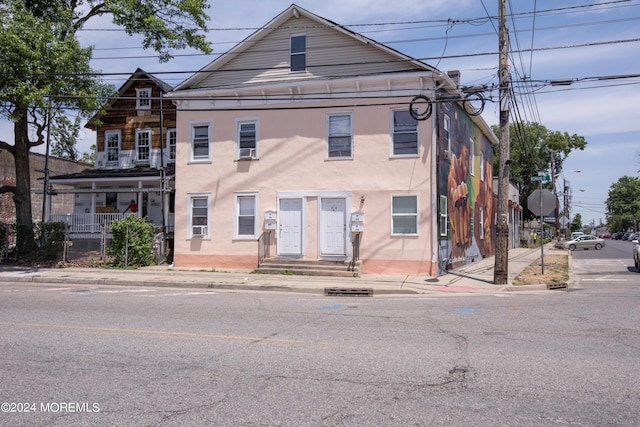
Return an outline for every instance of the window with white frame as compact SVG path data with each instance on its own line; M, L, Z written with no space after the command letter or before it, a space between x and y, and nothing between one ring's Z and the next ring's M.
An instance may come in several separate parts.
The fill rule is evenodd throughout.
M136 90L136 109L151 109L151 88L141 88Z
M447 196L442 196L441 194L440 198L440 202L439 207L440 211L439 215L440 221L439 228L440 236L448 236L448 200Z
M256 216L257 210L257 194L253 193L245 193L241 194L235 194L235 228L234 238L239 238L254 239L257 234L257 220Z
M150 159L151 137L151 130L147 129L143 130L138 129L135 133L136 154L138 163L149 163Z
M236 149L237 147L236 155L236 159L240 160L249 159L257 159L258 129L257 120L241 120L237 122L237 126Z
M209 238L209 196L205 194L201 194L199 195L189 195L189 207L188 228L187 233L189 238Z
M105 144L106 160L107 164L119 164L120 144L121 136L120 131L105 131Z
M168 158L169 162L174 162L176 158L176 148L177 134L175 128L168 128L167 131L167 142Z
M485 168L484 153L481 152L479 157L480 177L480 181L484 181L485 179Z
M330 114L328 117L328 139L327 154L328 158L348 158L352 157L352 116L349 114Z
M419 154L418 135L418 121L412 117L408 109L406 110L393 110L393 143L392 156L398 156L409 155L414 156Z
M306 71L306 35L292 35L290 39L290 71L295 72Z
M193 123L191 129L191 160L197 161L200 160L209 160L210 132L210 125L207 123Z
M485 209L486 208L482 207L478 210L479 216L478 220L479 234L479 238L484 240L485 236L485 230L484 226L485 218Z
M473 137L469 137L469 172L471 176L475 175L475 161L474 163L475 157L475 142Z
M416 235L418 232L418 225L417 196L413 195L414 196L392 196L392 235Z
M449 115L445 113L444 115L443 128L443 135L444 145L450 157L451 151L451 142L450 125L451 127L450 121L450 117Z

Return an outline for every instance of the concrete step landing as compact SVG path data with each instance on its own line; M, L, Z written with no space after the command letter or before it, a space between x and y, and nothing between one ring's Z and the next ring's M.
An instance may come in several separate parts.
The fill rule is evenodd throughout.
M350 261L309 260L305 259L266 258L261 263L257 270L258 273L273 274L319 276L342 277L357 277L360 273L361 265L359 261L352 267Z

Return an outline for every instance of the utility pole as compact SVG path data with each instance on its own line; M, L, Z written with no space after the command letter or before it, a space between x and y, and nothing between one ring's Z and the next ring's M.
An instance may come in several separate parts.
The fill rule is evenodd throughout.
M508 213L509 167L510 163L509 104L509 89L510 79L508 59L508 33L506 13L506 0L499 0L499 69L498 74L499 78L500 124L500 139L499 146L500 150L498 176L498 214L497 219L494 276L494 284L508 284L508 244L509 236Z

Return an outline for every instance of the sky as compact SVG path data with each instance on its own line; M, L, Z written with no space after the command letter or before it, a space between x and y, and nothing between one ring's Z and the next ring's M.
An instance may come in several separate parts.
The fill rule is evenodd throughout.
M564 163L564 173L558 178L560 194L565 180L571 191L571 219L579 212L584 224L605 222L605 202L610 186L623 176L640 176L640 115L638 111L640 90L640 0L506 0L511 52L509 62L517 106L511 118L540 123L550 130L583 136L587 142L586 150L572 152ZM498 20L500 0L322 0L296 0L298 6L444 71L460 70L462 85L497 85L498 61ZM154 51L142 49L141 38L117 30L108 17L91 20L79 36L81 44L94 47L93 68L105 73L104 80L118 88L139 67L174 86L227 51L290 6L293 0L209 0L210 6L207 38L212 44L214 54L206 55L190 50L175 52L175 57L167 63L160 63ZM489 125L499 124L498 93L496 89L484 93L488 100L482 116ZM89 147L95 143L95 135L84 129L78 147L79 152L89 152ZM0 126L0 135L11 140L12 128L4 121ZM551 85L552 81L572 84Z

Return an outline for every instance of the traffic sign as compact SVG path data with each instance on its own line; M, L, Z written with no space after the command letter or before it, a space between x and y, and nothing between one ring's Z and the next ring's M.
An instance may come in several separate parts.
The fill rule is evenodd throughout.
M528 209L537 216L546 216L550 214L556 207L556 196L550 191L546 189L541 190L537 190L533 191L527 199L528 205Z

